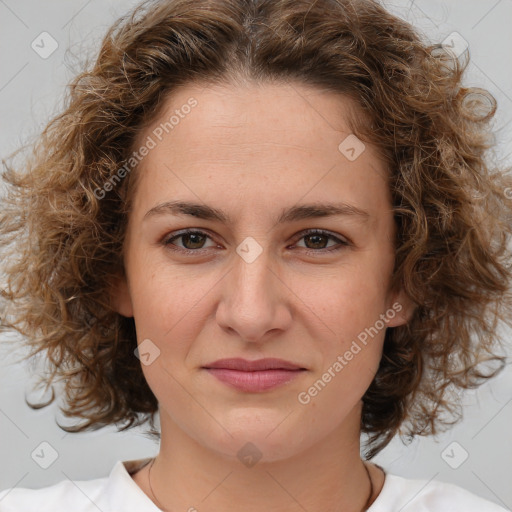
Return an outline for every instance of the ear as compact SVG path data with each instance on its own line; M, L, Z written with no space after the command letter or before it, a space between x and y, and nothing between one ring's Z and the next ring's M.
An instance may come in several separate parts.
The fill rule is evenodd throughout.
M394 311L395 313L393 317L389 313L388 318L387 327L396 327L405 324L409 322L416 308L415 302L407 295L403 289L401 289L393 294L392 295L388 307L388 311Z
M128 317L133 317L133 307L129 288L126 276L124 272L111 276L109 290L111 304L114 310L123 316Z

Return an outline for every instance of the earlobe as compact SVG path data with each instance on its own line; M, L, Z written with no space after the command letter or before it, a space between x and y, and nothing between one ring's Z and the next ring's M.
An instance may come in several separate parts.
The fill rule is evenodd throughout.
M416 305L412 299L407 295L402 288L398 293L394 295L394 300L391 301L390 306L390 310L396 312L392 318L391 314L387 315L389 319L387 323L387 327L395 327L406 324L410 321L414 312Z
M123 316L128 317L133 317L133 307L129 288L126 276L124 274L118 275L112 277L110 283L110 299L112 307L114 310Z

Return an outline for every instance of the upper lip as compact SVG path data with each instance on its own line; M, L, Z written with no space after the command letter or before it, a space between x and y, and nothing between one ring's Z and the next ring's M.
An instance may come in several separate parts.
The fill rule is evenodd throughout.
M299 370L306 369L298 365L282 359L272 358L265 358L251 361L240 358L229 358L225 359L221 359L209 364L205 365L204 368L219 368L243 371L258 371L272 369Z

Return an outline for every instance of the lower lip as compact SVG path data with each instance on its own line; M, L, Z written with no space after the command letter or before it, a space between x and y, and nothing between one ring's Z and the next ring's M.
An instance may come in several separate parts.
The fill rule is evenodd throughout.
M282 369L253 371L243 371L220 368L208 368L207 371L218 379L226 384L243 391L254 392L259 392L275 388L284 384L292 380L304 372L306 370L286 370Z

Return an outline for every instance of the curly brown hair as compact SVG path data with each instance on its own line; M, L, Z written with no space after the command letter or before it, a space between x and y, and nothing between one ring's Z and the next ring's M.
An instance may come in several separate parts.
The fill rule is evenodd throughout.
M479 385L501 369L507 359L498 353L500 323L510 324L512 313L510 250L507 246L512 236L512 180L510 169L487 158L493 143L488 127L496 109L496 99L486 90L462 87L462 78L470 59L457 59L441 45L431 44L412 27L373 0L176 0L144 2L109 28L95 62L72 81L66 94L64 111L50 121L19 168L4 161L6 191L0 215L0 239L5 251L2 328L20 332L30 349L29 358L44 350L52 371L41 382L63 381L66 399L64 415L87 420L80 425L61 429L79 431L115 424L121 431L149 421L153 435L158 402L144 379L140 363L133 353L137 345L134 319L116 313L110 299L111 276L123 274L123 241L138 167L109 187L104 186L133 154L136 137L157 117L166 97L179 86L199 82L220 84L235 80L295 82L342 94L355 100L361 116L351 120L353 133L378 147L389 169L389 184L397 229L393 288L402 287L417 306L408 324L386 330L382 358L378 373L363 398L362 431L368 435L367 458L375 456L397 433L414 436L433 433L461 418L456 391Z

